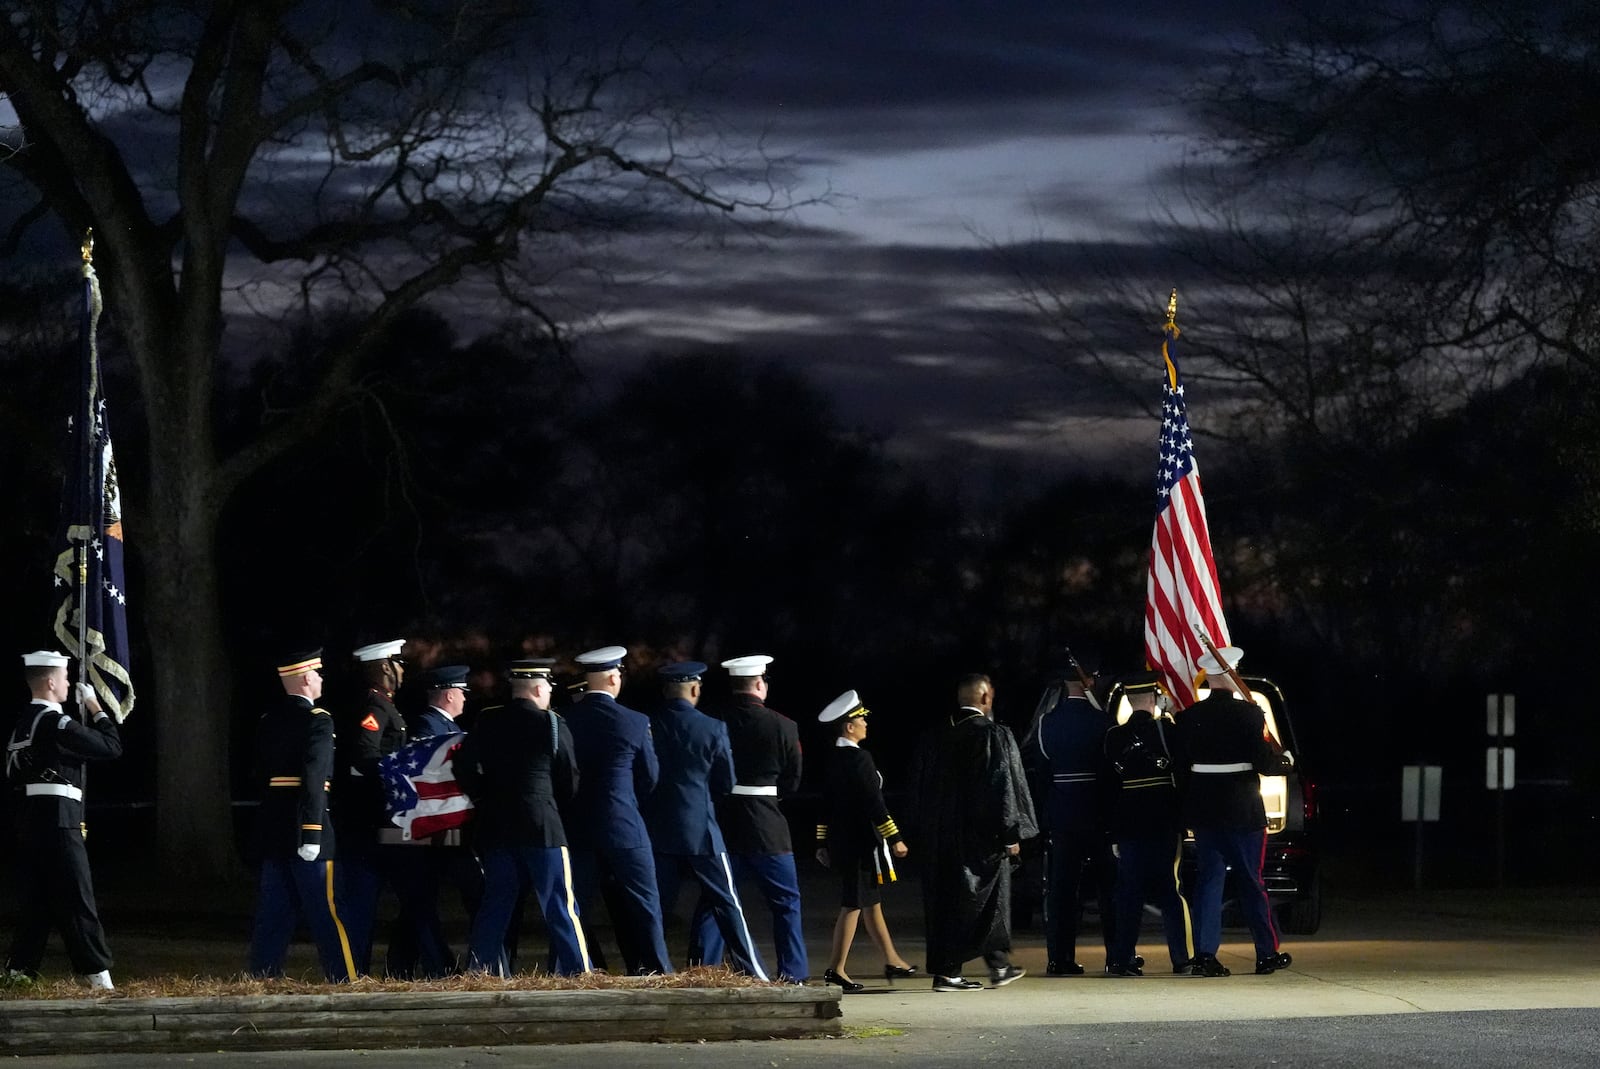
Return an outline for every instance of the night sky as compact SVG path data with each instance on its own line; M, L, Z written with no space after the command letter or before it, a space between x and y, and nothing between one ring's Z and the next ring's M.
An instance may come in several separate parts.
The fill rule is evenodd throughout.
M801 207L784 220L794 232L765 246L641 241L622 251L632 283L603 296L603 315L582 340L580 356L595 373L631 354L711 344L798 364L833 393L846 420L888 435L891 453L914 462L952 462L971 479L996 471L1086 468L1142 479L1154 425L1049 362L1040 324L1019 301L1003 260L1012 243L1063 242L1130 248L1159 245L1165 209L1174 204L1173 170L1187 147L1180 95L1206 67L1263 22L1258 4L856 3L827 2L766 4L746 23L712 15L698 24L708 47L725 40L734 51L714 109L739 133L765 132L768 151L794 160L795 191L801 198L833 193L828 203ZM1165 293L1185 280L1164 274L1148 279L1152 383Z

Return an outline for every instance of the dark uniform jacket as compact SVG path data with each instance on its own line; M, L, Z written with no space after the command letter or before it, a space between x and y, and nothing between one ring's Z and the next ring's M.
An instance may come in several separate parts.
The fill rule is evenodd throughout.
M259 719L256 746L257 776L264 792L258 812L258 846L262 857L293 860L300 845L320 844L318 862L333 859L335 838L330 820L329 783L334 767L334 731L332 715L301 697L285 694Z
M732 707L723 715L733 752L737 787L777 787L776 795L748 795L732 792L718 804L719 821L730 853L775 855L794 852L788 823L777 800L793 794L799 789L803 767L797 724L750 694L743 692L734 696Z
M652 847L639 802L654 790L660 772L647 716L620 704L604 691L589 691L572 708L568 720L581 776L572 806L568 809L567 831L574 841L593 848L635 849Z
M1149 710L1134 710L1126 723L1109 728L1104 741L1105 755L1121 785L1112 801L1110 825L1113 840L1172 837L1182 832L1183 827L1175 775L1180 760L1175 744L1176 731L1171 721L1154 717Z
M715 800L726 796L734 784L734 762L726 724L699 711L689 701L679 698L670 700L654 721L653 735L661 776L646 805L645 814L651 842L656 853L705 856L723 853L725 846L715 812Z
M1042 828L1054 838L1088 839L1106 834L1110 796L1117 783L1103 752L1105 736L1114 721L1108 712L1098 710L1084 697L1064 697L1054 708L1043 713L1023 749L1023 758L1043 796L1040 812Z
M457 780L474 802L478 844L486 848L567 846L567 839L557 805L574 797L579 780L574 740L564 718L525 699L514 699L506 705L483 709L453 759Z
M1190 770L1184 790L1183 814L1188 827L1244 831L1263 828L1267 824L1258 774L1283 774L1291 765L1265 736L1264 714L1254 703L1235 698L1229 691L1218 689L1201 701L1177 714L1176 724L1179 747ZM1197 766L1240 765L1240 770L1228 772L1195 771Z
M870 754L857 745L836 745L829 758L825 778L825 824L819 828L819 839L825 843L831 857L864 856L871 854L883 843L893 844L903 839L898 826L888 811L882 795L882 779Z
M430 706L425 708L415 716L409 727L409 737L415 739L445 735L464 733L464 729L455 721L441 711Z
M385 807L384 792L378 769L379 759L394 752L405 743L407 734L405 721L387 692L376 688L368 690L364 703L355 714L337 716L336 769L333 783L339 834L347 853L376 843L378 829L392 826Z
M18 791L16 812L24 830L79 828L83 822L83 793L86 762L118 759L124 750L113 717L101 715L89 727L56 704L35 700L19 716L8 747L7 766L12 786ZM28 785L35 785L35 793L28 794Z

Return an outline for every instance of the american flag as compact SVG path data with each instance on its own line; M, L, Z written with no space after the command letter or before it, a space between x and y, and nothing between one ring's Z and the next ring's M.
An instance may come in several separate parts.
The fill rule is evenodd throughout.
M379 774L384 788L386 805L392 822L403 830L405 839L416 839L461 826L469 819L472 803L455 780L454 758L465 736L461 733L416 739L379 760Z
M1198 670L1196 662L1204 650L1195 628L1200 626L1218 647L1231 644L1223 611L1185 399L1185 391L1173 351L1178 329L1169 323L1162 349L1167 379L1163 384L1163 418L1156 475L1157 507L1150 558L1145 624L1145 658L1152 669L1160 672L1171 696L1180 708L1194 703Z

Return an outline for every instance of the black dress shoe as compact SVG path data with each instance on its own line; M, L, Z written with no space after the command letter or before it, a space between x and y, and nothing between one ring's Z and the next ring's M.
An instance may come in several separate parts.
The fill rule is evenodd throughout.
M1076 976L1085 974L1085 969L1082 965L1075 962L1067 962L1063 963L1049 962L1046 967L1046 976Z
M1287 969L1292 963L1292 956L1284 951L1257 960L1254 972L1258 975L1269 974L1280 969Z
M1106 966L1106 975L1114 977L1137 977L1143 975L1141 968L1131 962L1125 963L1110 964Z
M884 974L886 981L892 982L897 979L915 978L921 975L916 965L902 967L886 964L884 970Z
M937 992L971 991L984 990L984 985L980 982L959 977L936 976L933 980L932 989Z
M865 989L865 985L845 978L832 969L826 969L823 975L825 983L839 986L845 994L857 993Z
M1173 964L1173 975L1191 975L1193 959L1188 959L1180 963Z
M1190 969L1191 975L1198 977L1226 977L1231 975L1230 970L1219 962L1214 956L1207 954L1198 955L1192 960Z
M1135 954L1128 960L1127 964L1135 968L1142 969L1145 964L1145 960L1141 955Z

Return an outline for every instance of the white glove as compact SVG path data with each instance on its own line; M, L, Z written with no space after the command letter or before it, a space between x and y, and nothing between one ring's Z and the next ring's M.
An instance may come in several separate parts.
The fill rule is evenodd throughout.
M1111 847L1113 857L1119 859L1120 859L1120 845L1114 842Z
M77 682L75 685L75 692L77 701L82 704L86 704L90 701L95 699L95 695L93 689L89 684L82 682Z
M320 844L307 844L298 847L297 853L301 860L309 862L316 860L320 853Z
M1294 766L1295 762L1293 753L1285 750L1282 755L1285 761L1292 767Z

